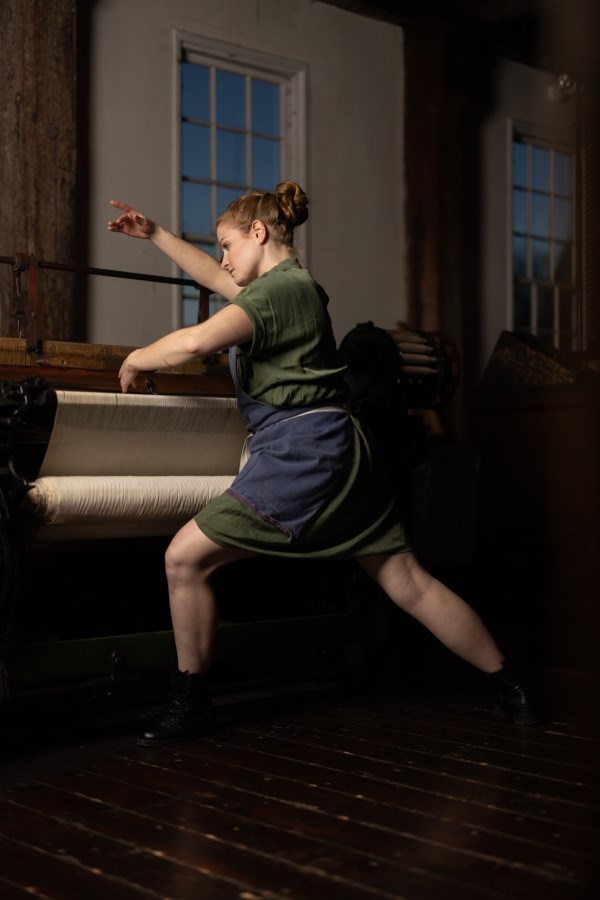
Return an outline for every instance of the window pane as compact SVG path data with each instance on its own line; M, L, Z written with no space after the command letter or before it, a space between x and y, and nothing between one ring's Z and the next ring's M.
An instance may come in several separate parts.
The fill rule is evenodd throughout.
M544 148L532 146L532 187L535 189L550 192L550 151Z
M271 83L253 79L251 83L252 115L252 131L275 136L279 134L279 86Z
M570 156L562 153L557 152L555 155L555 192L570 196L572 193L572 160Z
M183 297L182 312L182 326L184 327L197 324L198 320L198 295L194 297L186 292Z
M550 276L550 263L549 244L547 241L535 240L532 242L533 254L533 278L539 280L548 280Z
M521 187L526 187L527 183L526 158L526 147L524 143L514 141L513 144L513 185Z
M218 294L211 294L209 300L209 317L213 316L215 313L227 305L228 301L222 295Z
M210 117L209 68L189 63L182 63L182 116L208 121Z
M550 206L549 197L537 194L531 194L532 208L532 233L539 236L550 236Z
M529 286L517 284L514 285L513 308L513 329L516 331L529 331L531 326L531 299Z
M246 140L245 135L217 129L217 180L244 184L246 180L245 174L246 166Z
M518 232L525 233L527 232L527 192L518 189L513 191L513 230Z
M553 292L552 288L540 286L538 289L538 307L537 311L538 319L538 332L552 333L554 325Z
M194 241L194 246L198 247L210 255L220 260L222 255L220 248L216 245L214 241ZM212 231L215 229L211 228L210 230Z
M210 207L210 188L206 185L201 185L188 182L183 182L182 190L183 231L187 233L202 234L211 234Z
M272 190L279 181L279 142L260 138L252 138L252 183L256 188Z
M200 294L199 290L190 285L184 285L182 291L182 326L188 326L197 324L200 312ZM198 247L214 257L221 258L221 252L212 241L210 242L194 242L194 245ZM212 294L209 300L209 316L211 313L211 302ZM181 271L180 277L188 277L185 272Z
M572 245L567 243L555 243L554 248L555 271L554 278L556 282L569 283L573 281L572 256Z
M225 125L238 128L245 128L245 78L240 75L223 71L217 71L216 87L217 107L217 122L221 125Z
M555 237L561 240L570 240L572 237L572 230L571 215L572 209L570 200L564 200L556 198L554 206L555 219L554 224L554 233Z
M513 237L513 272L515 277L522 278L527 277L527 239L523 237Z
M239 197L242 192L234 189L218 188L217 191L217 218L223 212L232 201Z
M182 160L183 176L210 179L210 132L209 127L183 123L182 128Z

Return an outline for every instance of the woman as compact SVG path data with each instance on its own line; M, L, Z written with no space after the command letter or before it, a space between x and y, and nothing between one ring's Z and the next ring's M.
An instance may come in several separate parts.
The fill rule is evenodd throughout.
M202 736L215 724L206 680L213 654L218 612L210 577L223 566L259 553L279 556L354 558L395 604L423 624L450 650L493 678L498 710L518 723L534 723L540 714L474 609L422 568L413 554L374 442L344 405L345 384L327 309L328 296L297 260L293 245L294 229L308 218L308 198L298 184L284 181L272 192L253 192L234 200L217 221L217 238L223 253L221 262L183 240L121 201L110 201L122 214L108 223L108 230L151 241L193 279L231 302L204 323L178 330L128 355L119 372L121 387L125 393L141 372L180 365L228 348L239 408L248 421L250 456L229 490L210 503L175 535L166 553L166 571L178 666L172 678L172 694L166 709L138 739L147 747Z

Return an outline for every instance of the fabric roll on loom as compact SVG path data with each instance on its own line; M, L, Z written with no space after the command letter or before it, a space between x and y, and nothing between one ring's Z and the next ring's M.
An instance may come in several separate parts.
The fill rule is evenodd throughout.
M246 429L233 398L56 391L56 410L53 427L38 477L33 482L21 505L23 514L37 525L37 537L42 539L98 537L173 533L200 509L229 486L239 470Z
M43 524L64 524L70 522L92 523L106 521L119 522L154 521L163 523L185 521L230 486L235 476L185 476L82 476L42 477L34 483L24 502Z

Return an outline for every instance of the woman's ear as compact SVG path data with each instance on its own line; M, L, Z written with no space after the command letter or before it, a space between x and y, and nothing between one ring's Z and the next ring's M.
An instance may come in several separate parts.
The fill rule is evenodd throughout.
M252 237L262 244L265 243L269 235L268 230L264 223L260 220L253 220L251 228Z

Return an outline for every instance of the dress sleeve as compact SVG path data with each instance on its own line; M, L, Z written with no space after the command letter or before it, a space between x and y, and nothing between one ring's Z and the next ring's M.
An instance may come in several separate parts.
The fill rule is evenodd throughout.
M258 279L249 285L231 302L243 309L251 321L253 329L253 338L243 348L252 356L258 356L283 350L293 337L290 333L290 325L293 321L290 316L286 315L286 306L284 297L278 296L275 303Z

